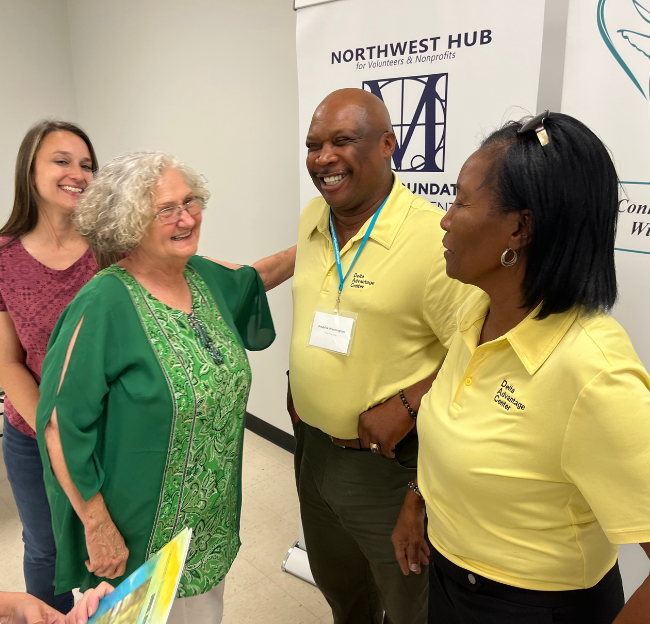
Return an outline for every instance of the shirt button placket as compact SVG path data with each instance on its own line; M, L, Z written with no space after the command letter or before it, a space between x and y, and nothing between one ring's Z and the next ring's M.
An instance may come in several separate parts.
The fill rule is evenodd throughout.
M473 380L472 375L476 372L475 360L483 359L484 353L482 351L480 355L475 353L470 360L464 373L464 376L457 390L454 400L455 404L462 407L463 403L463 394L464 390L468 390L473 384Z

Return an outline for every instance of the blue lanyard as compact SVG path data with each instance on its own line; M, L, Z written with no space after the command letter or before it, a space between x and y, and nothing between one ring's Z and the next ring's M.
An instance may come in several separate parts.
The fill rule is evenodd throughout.
M332 212L330 207L330 229L332 240L340 282L336 308L338 311L338 305L340 301L341 293L345 282L358 258L366 244L377 220L380 213L388 200L388 196L374 215L363 238L359 248L345 276L343 276L340 252L338 241L332 218Z

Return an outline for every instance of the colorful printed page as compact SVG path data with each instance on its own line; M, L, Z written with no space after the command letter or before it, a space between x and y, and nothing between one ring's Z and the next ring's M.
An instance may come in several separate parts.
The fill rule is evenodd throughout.
M100 601L97 613L89 620L87 624L166 624L180 579L190 541L192 530L186 528L124 581L110 594Z

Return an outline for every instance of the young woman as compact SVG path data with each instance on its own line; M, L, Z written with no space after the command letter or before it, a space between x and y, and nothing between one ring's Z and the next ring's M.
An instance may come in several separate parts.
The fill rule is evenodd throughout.
M74 605L71 591L55 597L53 585L56 553L36 436L34 432L41 368L50 335L60 314L80 289L98 270L95 258L71 221L71 216L81 195L92 180L98 165L89 137L76 125L64 122L45 121L37 124L28 131L19 149L16 167L14 207L8 221L0 231L0 384L6 392L3 445L3 454L8 477L23 526L25 584L27 591L61 613L67 613Z

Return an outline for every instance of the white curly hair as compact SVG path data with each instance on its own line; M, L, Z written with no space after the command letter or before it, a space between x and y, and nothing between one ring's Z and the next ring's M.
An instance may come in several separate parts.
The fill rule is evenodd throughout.
M194 194L205 205L210 195L201 176L187 165L171 155L157 152L138 152L117 157L102 168L81 196L73 216L74 224L95 253L122 253L131 251L138 246L154 216L153 212L155 189L163 172L169 169L176 169L181 173Z

